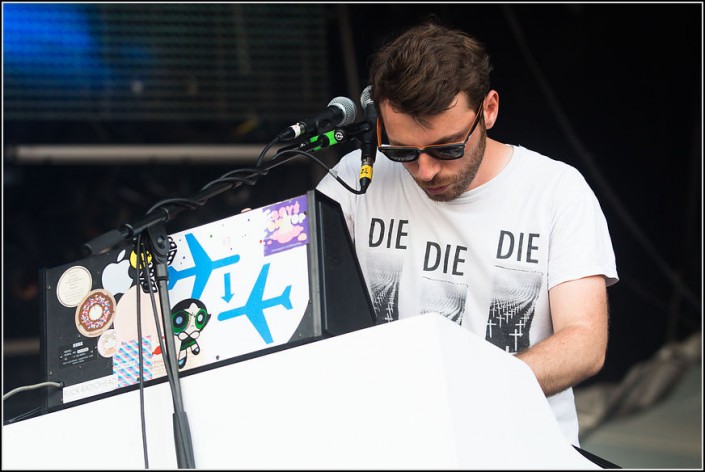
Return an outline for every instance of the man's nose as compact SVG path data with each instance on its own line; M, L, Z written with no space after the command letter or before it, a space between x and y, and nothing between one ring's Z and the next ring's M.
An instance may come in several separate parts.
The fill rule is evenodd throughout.
M417 166L417 176L419 180L426 181L430 181L438 174L440 170L441 164L438 160L426 153L422 152L416 162Z

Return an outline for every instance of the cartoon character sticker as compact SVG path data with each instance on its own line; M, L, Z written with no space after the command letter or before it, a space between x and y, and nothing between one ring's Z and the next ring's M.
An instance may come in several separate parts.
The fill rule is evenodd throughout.
M189 350L194 355L200 354L200 347L197 340L203 330L210 320L211 316L203 302L197 299L190 298L178 302L173 308L171 313L173 332L181 342L180 342L178 358L178 366L180 369L184 367L186 363Z
M120 344L120 341L117 336L115 329L109 329L102 334L101 334L98 340L97 346L99 354L105 358L114 356Z

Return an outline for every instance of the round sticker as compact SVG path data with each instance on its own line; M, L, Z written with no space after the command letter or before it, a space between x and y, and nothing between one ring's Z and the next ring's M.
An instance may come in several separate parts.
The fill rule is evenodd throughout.
M92 278L90 272L84 266L75 266L68 269L63 273L58 282L56 292L59 302L66 307L73 307L78 305L86 296L92 286Z
M98 340L97 347L99 354L106 358L111 357L116 353L118 348L119 342L115 329L108 329L102 334Z
M75 317L76 325L80 333L88 337L97 337L107 330L110 326L114 318L116 302L111 294L100 288L89 293L77 308Z

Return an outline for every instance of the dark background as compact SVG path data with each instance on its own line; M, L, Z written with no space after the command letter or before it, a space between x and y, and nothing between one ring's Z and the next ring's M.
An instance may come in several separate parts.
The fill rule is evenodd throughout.
M3 231L3 393L17 386L40 382L38 350L7 349L17 340L38 340L40 319L37 270L81 259L80 246L90 239L142 216L151 205L164 198L194 195L205 183L232 169L254 163L255 155L246 163L187 158L169 162L147 158L137 163L95 159L78 164L55 158L34 163L21 159L20 147L35 144L265 144L287 125L322 110L333 96L348 96L357 102L366 80L368 55L393 33L434 13L445 23L467 30L485 43L495 64L491 85L500 93L500 118L488 135L500 141L524 146L579 168L597 194L609 223L621 282L609 289L611 312L610 341L605 369L588 382L618 382L631 367L653 355L664 343L681 340L702 328L702 4L341 4L195 5L171 4L106 6L102 4L76 5L72 14L85 18L85 33L100 49L104 63L123 73L108 77L89 64L73 64L71 54L56 63L37 62L20 67L11 59L58 47L50 32L66 33L35 10L9 11L13 4L4 4ZM215 198L199 211L184 213L166 229L176 231L304 193L315 186L322 175L319 167L302 158L261 178L255 187L242 187ZM243 64L227 69L228 52L239 47L238 27L249 33L253 71L245 81L238 74ZM37 392L16 395L4 405L5 419L37 406ZM111 99L123 106L90 114L80 112L62 97L77 97L92 107ZM173 89L165 102L149 102L176 77L196 86ZM322 159L332 165L347 148L322 151ZM184 9L170 30L162 30L167 12ZM144 49L111 56L104 51L136 44ZM166 52L165 38L178 38L179 48ZM164 103L186 103L192 108L165 110ZM285 62L311 55L301 69ZM111 37L110 26L129 27L129 37L117 30ZM201 51L189 56L188 44L200 44ZM87 47L78 41L58 45L65 48ZM70 86L81 81L80 92ZM46 95L52 86L57 97ZM145 88L137 94L135 83Z

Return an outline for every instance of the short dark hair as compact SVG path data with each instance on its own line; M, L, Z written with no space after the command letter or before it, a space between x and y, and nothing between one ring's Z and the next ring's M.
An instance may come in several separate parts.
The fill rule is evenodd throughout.
M459 92L465 92L473 109L478 106L490 89L490 73L493 67L483 44L465 32L442 25L434 21L428 21L404 32L378 50L371 58L369 79L372 86L372 99L378 103L387 99L395 110L416 117L437 115L448 109Z

